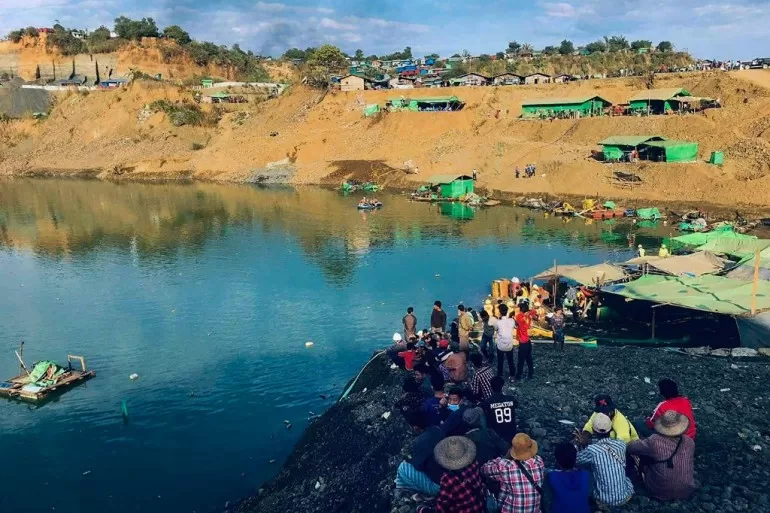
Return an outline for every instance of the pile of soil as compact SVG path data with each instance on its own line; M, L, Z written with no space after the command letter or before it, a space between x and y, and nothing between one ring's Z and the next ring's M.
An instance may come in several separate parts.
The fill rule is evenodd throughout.
M623 512L700 512L769 511L770 493L766 485L770 478L770 393L767 388L770 372L768 360L696 357L670 351L644 348L567 348L564 353L555 353L548 345L534 347L536 378L515 389L521 403L517 413L521 429L537 440L547 466L554 467L553 450L556 443L570 436L571 427L560 424L559 420L571 420L580 428L593 408L592 396L603 391L612 395L620 411L638 421L650 413L659 401L656 383L660 378L671 377L679 382L681 391L693 401L698 429L695 466L700 487L690 500L665 503L654 502L640 488ZM386 358L378 358L365 369L348 398L337 403L312 424L277 476L254 496L235 505L233 512L388 512L409 513L416 508L406 500L393 500L395 472L413 437L408 426L392 406L399 395L404 372L390 369Z

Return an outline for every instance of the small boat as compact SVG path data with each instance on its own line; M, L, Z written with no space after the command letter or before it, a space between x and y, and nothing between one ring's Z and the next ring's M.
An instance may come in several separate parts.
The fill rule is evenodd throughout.
M45 360L34 364L31 371L26 368L18 352L16 353L24 373L0 383L0 397L32 402L39 402L56 392L62 392L95 377L96 372L87 370L85 360L82 356L67 355L68 367L62 367L52 361ZM74 359L80 363L80 369L73 368L72 363Z
M598 220L604 219L608 219L618 217L625 217L625 209L598 209L587 213L585 216Z
M360 203L356 206L360 210L371 210L375 209L380 208L383 206L382 202L377 201L379 202L373 203Z

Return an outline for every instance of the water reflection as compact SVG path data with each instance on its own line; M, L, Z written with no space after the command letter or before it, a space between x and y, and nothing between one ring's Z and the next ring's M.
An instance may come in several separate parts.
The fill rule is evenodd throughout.
M617 222L555 217L506 206L477 210L460 203L434 205L410 202L400 194L387 196L386 209L373 212L358 212L355 208L356 198L317 188L261 188L203 183L177 184L114 183L99 181L43 180L24 179L0 182L0 247L30 250L45 257L60 258L113 248L130 251L139 259L171 259L179 251L198 253L208 240L222 237L228 230L257 227L268 233L277 232L295 238L309 258L323 269L325 277L332 283L345 282L355 271L357 262L373 248L402 246L433 240L443 243L475 245L493 239L501 244L566 242L575 247L590 247L599 244L628 247L642 227ZM667 236L667 228L653 226L642 231L647 236Z

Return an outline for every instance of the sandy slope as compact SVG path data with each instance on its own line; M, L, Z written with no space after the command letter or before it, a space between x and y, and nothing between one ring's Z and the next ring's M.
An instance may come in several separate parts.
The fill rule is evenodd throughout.
M302 87L294 87L281 97L258 105L230 105L216 128L173 127L162 113L140 120L141 109L154 99L165 98L175 101L190 97L190 93L173 87L139 82L124 91L62 97L49 120L25 129L28 136L12 145L0 141L0 174L75 173L87 168L99 175L144 178L189 176L208 179L241 181L250 179L270 163L283 162L296 168L293 180L298 183L339 182L344 176L373 177L386 184L404 186L437 173L480 171L480 184L494 190L525 194L547 193L720 203L769 204L770 175L770 71L657 76L654 87L684 86L696 95L720 97L725 108L688 116L599 118L574 121L519 121L521 101L535 97L598 94L614 102L621 102L645 86L641 79L619 79L559 85L495 88L460 88L448 90L374 91L325 94ZM726 151L726 166L719 168L703 163L669 165L648 163L607 166L590 158L597 142L608 135L654 134L699 141L701 162L714 150ZM362 107L369 103L381 103L400 94L415 96L455 94L468 103L464 111L453 113L390 113L375 119L362 118ZM614 170L637 173L644 183L634 190L620 189L609 183ZM513 168L536 162L539 176L531 180L513 179ZM407 160L420 167L420 175L408 175L402 170ZM205 148L194 152L192 143L204 144Z

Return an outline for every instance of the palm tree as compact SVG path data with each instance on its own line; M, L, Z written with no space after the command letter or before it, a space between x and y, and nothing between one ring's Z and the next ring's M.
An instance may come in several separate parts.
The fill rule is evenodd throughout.
M520 53L525 54L530 54L534 53L534 49L532 45L528 43L524 43L521 48Z

